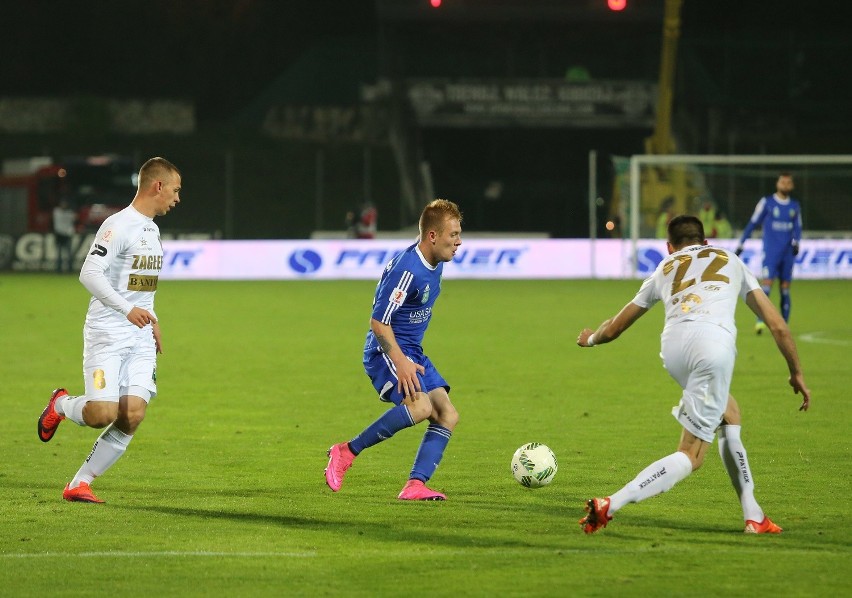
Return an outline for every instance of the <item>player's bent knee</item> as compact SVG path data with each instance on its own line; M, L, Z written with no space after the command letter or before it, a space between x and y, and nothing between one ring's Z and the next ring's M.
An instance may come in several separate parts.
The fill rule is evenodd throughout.
M701 468L704 462L705 453L706 451L700 449L697 453L693 451L689 451L685 452L691 463L692 467L692 472L694 472ZM702 443L702 447L704 446Z
M729 395L728 401L722 420L722 425L741 425L741 416L738 404L732 395Z
M458 412L451 404L448 409L441 413L438 418L438 423L449 430L453 430L458 424L460 417Z
M99 401L88 401L83 409L83 420L87 426L98 429L103 428L109 425L116 419L118 411L118 404L113 402Z
M141 409L132 409L125 412L120 412L115 421L119 428L125 433L132 434L145 418L145 408Z
M122 431L128 434L133 434L138 426L142 423L146 415L147 405L143 400L137 397L128 397L121 402L115 420L117 427Z
M403 402L408 408L410 414L415 423L418 423L431 417L433 409L427 394L421 392L417 392L412 399L407 399Z

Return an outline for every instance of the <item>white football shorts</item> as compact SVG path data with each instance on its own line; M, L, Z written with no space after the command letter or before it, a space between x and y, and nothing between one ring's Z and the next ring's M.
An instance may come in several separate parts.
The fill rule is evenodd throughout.
M666 369L684 390L679 404L672 409L672 414L684 428L700 439L710 442L714 439L716 430L721 423L727 404L736 356L736 339L734 335L716 324L700 322L681 322L664 330L662 337L662 358Z
M85 393L89 400L117 402L121 396L129 395L140 396L147 402L156 395L156 348L151 327L146 325L143 329L134 328L124 328L117 330L84 328L84 345L83 368L85 387Z

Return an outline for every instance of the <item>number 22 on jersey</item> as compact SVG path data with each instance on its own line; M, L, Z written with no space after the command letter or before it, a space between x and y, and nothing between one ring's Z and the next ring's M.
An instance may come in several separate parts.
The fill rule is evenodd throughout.
M677 269L672 284L671 294L674 295L681 292L697 283L696 278L684 279L693 259L693 255L679 255L664 265L663 270L664 275L668 275L676 267ZM727 254L719 249L709 247L697 252L696 258L715 256L704 269L699 277L701 282L715 281L729 283L729 278L718 271L727 264L729 259Z

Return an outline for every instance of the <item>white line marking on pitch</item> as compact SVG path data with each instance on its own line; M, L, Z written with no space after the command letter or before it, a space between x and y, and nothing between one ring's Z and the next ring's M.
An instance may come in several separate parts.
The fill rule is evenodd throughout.
M59 552L4 554L0 553L0 557L7 558L30 558L53 557L82 557L87 558L94 557L98 558L107 557L222 557L255 558L259 557L310 558L315 557L316 553L267 552L223 552L201 551L153 551L149 552L141 551L128 552L112 551L103 551L101 552L85 552L75 553Z
M852 345L852 341L846 340L820 338L828 332L818 331L819 332L805 333L798 336L802 341L816 343L846 346Z

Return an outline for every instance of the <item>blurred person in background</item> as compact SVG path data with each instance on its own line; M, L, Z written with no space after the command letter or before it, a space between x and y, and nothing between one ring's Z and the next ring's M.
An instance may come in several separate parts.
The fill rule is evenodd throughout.
M75 233L75 227L76 215L74 211L70 209L67 199L62 198L59 203L54 209L52 213L52 222L57 254L57 258L56 269L58 273L70 272L72 265L72 240Z
M702 203L698 215L699 221L700 219L709 238L712 237L713 224L715 217L716 209L714 203L708 199L702 200Z
M346 217L347 235L349 238L362 239L375 239L377 231L377 219L378 215L376 207L368 200L361 205L357 210L347 212Z
M674 203L674 197L667 197L662 203L660 207L660 211L657 218L656 227L656 238L665 239L667 235L667 228L670 221L675 216Z
M710 236L715 239L729 239L733 238L733 229L723 210L717 210L713 222Z
M788 172L782 172L776 180L776 192L760 199L751 218L743 232L735 252L738 257L742 254L744 243L758 226L762 227L763 245L762 290L769 297L775 279L779 279L780 301L781 313L785 322L789 322L791 307L790 289L796 255L798 255L802 231L802 223L800 203L791 196L794 186L793 176ZM765 324L759 317L755 326L755 332L760 335L766 328Z
M156 378L156 353L162 353L160 326L154 310L154 297L163 260L159 229L153 218L167 213L180 202L181 174L175 166L163 158L156 157L144 163L139 172L137 192L130 205L105 220L99 229L80 272L80 281L91 294L84 329L84 350L83 363L85 394L72 397L63 387L54 390L38 421L38 435L41 442L49 442L66 417L82 427L105 428L73 479L64 488L63 499L76 502L103 503L89 487L94 479L107 471L124 453L145 416L148 404L157 393Z

